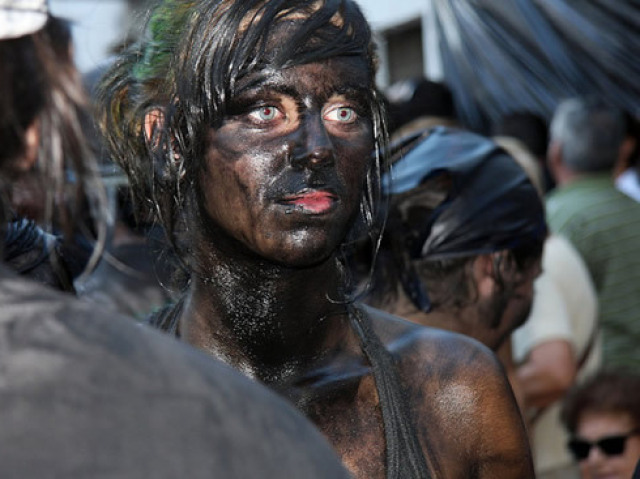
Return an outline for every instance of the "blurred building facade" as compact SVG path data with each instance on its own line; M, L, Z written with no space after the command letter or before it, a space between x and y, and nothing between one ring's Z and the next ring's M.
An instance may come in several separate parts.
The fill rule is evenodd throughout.
M484 0L453 2L445 0L358 0L375 32L379 47L380 65L378 84L382 89L399 80L421 76L447 83L454 95L458 117L466 127L485 133L490 124L511 111L529 110L549 119L559 100L571 96L599 94L640 118L640 64L632 54L640 43L640 2L576 2L572 0L514 0L507 2ZM82 72L94 69L117 46L127 42L133 32L144 24L143 8L148 0L50 0L54 13L73 20L77 62Z

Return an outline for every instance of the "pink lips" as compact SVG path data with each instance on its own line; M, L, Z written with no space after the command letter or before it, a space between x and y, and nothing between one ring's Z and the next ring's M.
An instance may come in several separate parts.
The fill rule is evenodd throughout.
M334 194L324 191L310 191L290 196L284 199L284 203L287 204L293 205L306 211L318 214L326 212L333 206L337 199Z

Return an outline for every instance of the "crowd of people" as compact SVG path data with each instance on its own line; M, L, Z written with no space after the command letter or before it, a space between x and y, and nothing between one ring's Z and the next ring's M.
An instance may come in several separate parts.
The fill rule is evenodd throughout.
M638 130L634 117L593 96L561 99L549 123L533 112L512 112L495 125L491 135L467 129L456 120L454 99L444 82L415 78L382 92L376 84L377 55L373 32L357 3L351 0L160 0L149 10L146 32L109 62L89 91L73 63L69 24L50 14L46 0L0 0L0 135L4 147L0 157L1 216L0 311L0 441L2 477L115 477L504 478L583 479L640 477L640 205L637 200Z

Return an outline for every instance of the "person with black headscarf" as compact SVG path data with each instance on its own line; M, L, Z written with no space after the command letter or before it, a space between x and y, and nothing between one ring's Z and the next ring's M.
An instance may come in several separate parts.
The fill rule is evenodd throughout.
M539 196L524 170L501 148L489 139L470 132L438 126L425 134L404 151L400 159L394 163L392 173L383 179L383 185L388 196L390 211L369 302L388 311L421 324L459 332L473 337L496 351L516 328L527 319L533 296L533 282L539 273L543 245L547 232L543 206Z

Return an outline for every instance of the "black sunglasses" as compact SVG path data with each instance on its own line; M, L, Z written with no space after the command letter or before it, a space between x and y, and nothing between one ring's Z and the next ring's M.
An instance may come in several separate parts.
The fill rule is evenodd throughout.
M576 460L580 461L586 459L589 455L591 448L595 446L608 456L613 456L622 454L624 452L627 438L640 433L640 428L631 431L624 435L608 436L600 439L594 442L590 442L582 439L574 438L568 442L568 447Z

